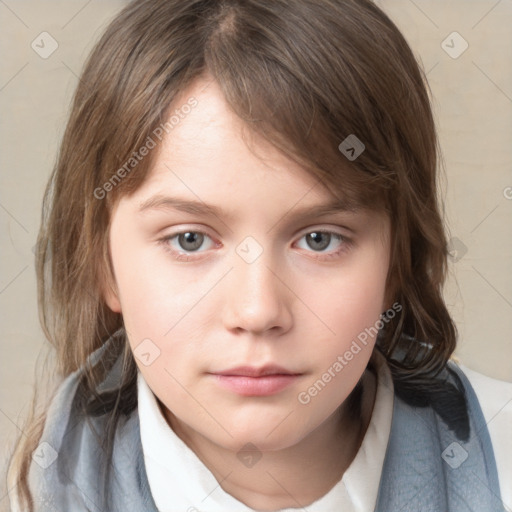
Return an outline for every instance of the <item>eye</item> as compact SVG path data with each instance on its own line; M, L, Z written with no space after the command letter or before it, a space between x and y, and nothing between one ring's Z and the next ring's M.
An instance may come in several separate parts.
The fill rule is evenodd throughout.
M164 237L161 241L168 250L179 256L184 254L186 255L190 253L203 252L203 251L198 250L202 248L206 250L214 246L215 244L207 234L197 231L185 231Z
M312 231L301 237L300 241L304 240L307 246L305 250L312 249L314 253L318 253L324 257L334 257L343 251L349 244L349 239L339 233L317 230L319 231ZM297 245L301 248L305 247L300 247L300 243Z

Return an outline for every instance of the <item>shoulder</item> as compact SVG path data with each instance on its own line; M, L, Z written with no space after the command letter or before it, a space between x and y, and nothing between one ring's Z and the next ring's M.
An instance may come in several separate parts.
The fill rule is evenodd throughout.
M476 394L488 426L491 426L492 423L499 424L503 422L508 422L508 426L512 427L512 387L512 382L503 381L489 377L467 367L461 363L456 364L468 379Z
M84 367L68 375L61 383L48 408L41 438L32 458L29 471L29 486L38 502L48 507L55 504L56 510L88 510L96 503L100 503L103 497L101 484L104 474L108 475L111 467L116 470L122 467L137 467L139 453L136 449L138 436L138 418L135 407L130 413L121 413L114 415L112 409L106 405L121 391L117 388L119 360L116 360L101 383L92 392L85 376ZM93 365L100 364L105 366L106 349L113 344L107 342L89 356L87 363ZM92 400L94 394L96 401Z
M505 503L512 503L512 467L512 424L512 383L492 378L475 371L458 362L457 365L467 378L471 385L476 395L482 411L493 447L502 496Z

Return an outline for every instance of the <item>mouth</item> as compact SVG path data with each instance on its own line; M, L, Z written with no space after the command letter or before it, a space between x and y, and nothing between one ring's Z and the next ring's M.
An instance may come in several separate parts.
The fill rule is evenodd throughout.
M295 372L275 365L268 365L261 367L257 367L243 366L217 372L210 373L215 379L218 385L222 388L243 396L268 396L276 394L288 387L297 381L303 374L299 372Z

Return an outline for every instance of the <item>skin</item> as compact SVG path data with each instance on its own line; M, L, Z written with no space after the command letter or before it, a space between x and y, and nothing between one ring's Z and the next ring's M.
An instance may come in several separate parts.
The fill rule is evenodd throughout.
M161 352L149 366L136 357L137 366L158 400L168 424L207 466L227 492L250 507L265 510L308 505L325 494L339 480L357 453L371 414L376 384L365 370L374 345L373 338L309 404L299 403L298 394L308 389L346 351L359 333L376 322L385 308L386 277L389 265L389 220L383 215L367 211L333 213L322 217L296 216L299 209L331 202L335 198L318 180L255 135L251 136L241 120L230 111L216 83L200 78L176 100L175 109L193 95L199 103L164 139L148 178L133 195L121 197L112 214L109 240L114 279L105 295L109 308L123 315L130 345L136 356L139 343L148 338ZM291 386L271 396L242 396L220 387L211 373L241 365L261 366L272 362L301 374ZM193 200L223 208L226 216L205 215L161 207L138 212L141 205L156 194ZM365 383L362 418L352 419L343 403L362 376ZM263 456L253 467L246 467L236 455L246 443L253 443ZM201 246L194 251L194 243L174 236L181 232L206 233ZM312 244L311 234L320 230L333 233L326 248ZM257 247L263 252L249 264L236 251L255 256ZM252 236L251 245L239 244Z

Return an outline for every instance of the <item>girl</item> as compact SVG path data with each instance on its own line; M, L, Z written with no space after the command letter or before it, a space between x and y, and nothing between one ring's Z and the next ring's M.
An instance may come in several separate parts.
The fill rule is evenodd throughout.
M408 45L391 21L369 0L144 0L131 3L117 16L91 54L79 84L57 164L46 193L38 250L39 297L45 334L56 348L61 384L43 416L34 418L12 461L10 476L16 487L13 509L36 511L244 511L249 510L504 511L510 467L497 458L479 401L464 372L449 359L457 343L455 328L441 296L448 252L436 195L437 140L424 79Z

